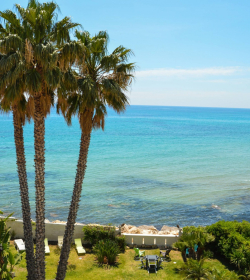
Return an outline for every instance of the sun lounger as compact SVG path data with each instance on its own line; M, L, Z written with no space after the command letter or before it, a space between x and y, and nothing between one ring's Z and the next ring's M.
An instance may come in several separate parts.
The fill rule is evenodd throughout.
M46 237L44 241L45 245L45 255L49 255L50 254L50 250L48 244L48 240Z
M61 250L63 243L63 236L58 236L58 246Z
M86 252L82 245L81 239L75 239L76 250L77 250L78 255L82 255L86 254Z
M18 252L22 252L26 250L25 247L25 245L22 239L15 239L14 242L16 248Z

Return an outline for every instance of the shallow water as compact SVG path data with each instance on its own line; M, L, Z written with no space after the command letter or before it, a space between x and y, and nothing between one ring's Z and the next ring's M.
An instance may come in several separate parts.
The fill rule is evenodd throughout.
M137 225L151 224L159 228L164 224L171 225L210 224L220 219L233 220L250 220L250 110L245 109L198 108L176 107L130 106L125 114L117 115L112 111L108 111L105 131L93 131L88 160L88 165L77 221L85 223L117 224L126 223ZM78 120L74 118L72 127L67 127L63 118L53 111L46 121L46 217L50 220L66 220L71 197L79 149L80 133ZM16 217L21 217L21 212L13 133L12 116L0 115L0 186L1 192L0 209L6 213L14 211ZM33 124L25 126L24 132L28 174L33 218L35 218L34 187L34 153ZM211 205L218 205L221 209L215 209Z

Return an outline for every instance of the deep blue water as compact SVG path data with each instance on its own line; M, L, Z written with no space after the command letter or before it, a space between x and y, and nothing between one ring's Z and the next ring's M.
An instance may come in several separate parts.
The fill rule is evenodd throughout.
M126 223L137 225L152 224L159 228L163 225L203 225L215 222L220 219L233 220L250 220L250 109L244 109L139 106L138 106L129 106L125 114L117 115L109 109L104 132L100 130L93 132L88 159L88 166L83 186L83 192L77 221L85 223L117 224ZM66 220L71 197L79 149L80 133L78 120L74 118L72 127L67 126L62 116L57 115L54 109L46 121L46 217L51 221L57 219ZM14 211L16 217L21 217L21 210L13 133L12 116L0 115L0 209L6 213ZM33 218L35 218L34 189L34 150L33 123L24 127L27 166ZM211 205L218 205L221 209L214 209Z

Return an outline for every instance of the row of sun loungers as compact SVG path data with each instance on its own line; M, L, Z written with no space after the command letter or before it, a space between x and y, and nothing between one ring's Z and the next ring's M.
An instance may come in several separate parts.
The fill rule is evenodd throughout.
M86 252L82 245L81 239L79 238L80 239L75 239L75 244L78 255L82 255L86 254ZM63 236L58 236L58 246L61 250L63 243Z
M76 250L77 250L78 255L82 255L86 254L86 252L82 245L81 239L79 238L80 239L75 239ZM22 239L15 239L14 242L16 248L18 252L23 252L27 249L25 249L25 245ZM45 255L49 255L50 253L50 249L48 244L48 240L46 237L44 241L45 247ZM63 243L63 236L58 236L58 246L61 250Z

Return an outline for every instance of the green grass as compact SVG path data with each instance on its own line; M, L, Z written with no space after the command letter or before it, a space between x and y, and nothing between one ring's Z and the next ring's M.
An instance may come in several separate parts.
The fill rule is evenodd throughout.
M78 256L75 249L72 246L70 254L67 274L65 279L86 279L90 280L109 279L119 280L124 279L144 279L149 276L147 271L140 268L141 262L134 260L134 250L129 249L124 253L120 254L118 257L116 266L110 266L106 265L100 266L97 262L94 254L87 250L87 254L84 256ZM180 268L183 263L180 252L174 251L170 252L171 261L162 263L163 269L158 270L157 276L152 273L151 272L150 277L156 277L159 279L169 279L167 280L184 279L176 271L176 269ZM51 280L55 278L56 271L59 259L60 252L56 246L49 246L51 252L50 256L46 256L46 280ZM26 279L26 268L25 257L21 262L14 270L18 279L22 280ZM214 267L220 270L225 269L225 268L218 260L214 259L205 261L208 268ZM159 249L154 249L150 250L146 250L146 254L155 254L159 255ZM13 244L11 241L11 251L16 251Z

